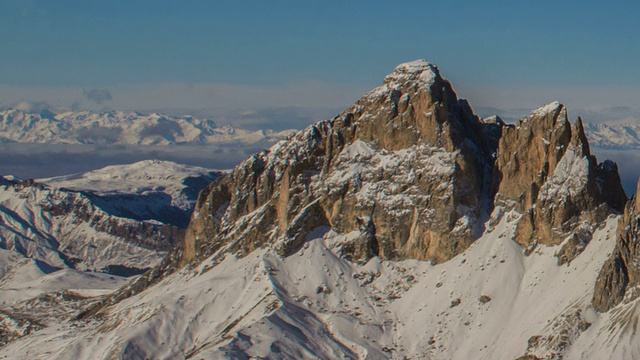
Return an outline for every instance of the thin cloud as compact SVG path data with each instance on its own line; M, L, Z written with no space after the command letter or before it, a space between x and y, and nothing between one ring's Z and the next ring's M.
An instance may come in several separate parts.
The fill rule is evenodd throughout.
M104 89L91 89L89 90L85 90L84 89L83 94L87 100L94 102L97 104L101 104L104 102L110 101L113 99L112 95L108 90Z
M52 109L51 105L46 102L39 102L21 101L9 107L11 107L22 112L29 113L40 113Z

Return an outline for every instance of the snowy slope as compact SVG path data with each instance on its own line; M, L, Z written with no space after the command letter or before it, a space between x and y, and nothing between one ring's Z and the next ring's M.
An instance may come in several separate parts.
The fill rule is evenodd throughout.
M65 189L98 195L104 199L114 198L112 206L124 207L123 199L140 198L150 199L155 194L162 194L170 206L175 207L189 214L200 190L226 172L179 164L170 161L146 160L127 165L108 166L104 168L84 173L41 179L37 182L45 183L54 188ZM151 205L146 200L142 205L147 207ZM164 222L176 223L176 219L168 220ZM134 211L139 214L145 211L141 209Z
M109 167L88 173L34 181L5 180L6 185L0 187L0 247L12 250L40 262L41 266L53 269L65 268L90 269L110 271L114 266L141 269L153 266L161 259L171 246L180 240L193 208L198 192L223 173L206 169L156 161L144 161L130 165Z
M199 191L223 172L159 161L144 161L134 164L109 167L86 173L48 179L23 181L10 176L0 177L0 346L45 327L52 321L66 321L98 296L108 294L126 284L127 279L105 273L131 275L157 264L165 255L170 247L181 239L184 227L192 211ZM98 273L87 271L93 269L102 271Z
M233 143L246 144L270 144L289 135L292 131L275 132L270 130L249 131L227 126L218 127L211 119L200 119L189 116L178 117L155 113L147 114L132 112L113 111L100 113L87 111L54 113L49 110L38 112L27 112L14 109L0 111L0 142L56 143L75 144L129 144L152 145L185 144L228 144Z
M65 321L89 301L93 301L90 296L95 296L109 293L126 283L127 279L107 274L83 272L73 269L65 269L53 272L41 263L16 252L0 249L0 346L45 327L50 320Z
M465 253L446 263L434 266L427 262L413 260L394 262L374 258L365 265L350 263L336 253L338 243L355 234L340 235L318 228L303 248L288 258L279 257L271 250L259 250L241 260L229 255L215 267L209 268L215 256L194 269L175 274L139 296L123 301L110 311L108 319L93 326L80 326L76 323L59 323L0 349L0 355L18 359L72 358L79 359L142 358L238 358L261 357L286 358L391 358L478 359L514 358L526 354L529 339L566 329L568 343L575 341L581 322L594 324L576 340L594 345L599 329L612 324L608 315L598 315L589 308L594 282L599 270L613 246L617 217L612 217L596 231L591 245L569 266L557 267L556 247L543 247L529 256L511 238L518 213L510 213L493 230L487 232ZM543 345L530 351L543 356L552 351Z

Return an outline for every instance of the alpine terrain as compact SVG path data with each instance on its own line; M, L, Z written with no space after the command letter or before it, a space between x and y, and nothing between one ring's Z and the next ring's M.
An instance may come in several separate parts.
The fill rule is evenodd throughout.
M567 108L557 102L543 106L511 126L496 117L480 119L467 101L459 98L434 64L420 60L399 65L383 82L334 119L315 124L253 156L201 190L184 237L154 268L114 291L116 284L92 294L70 291L38 296L83 297L72 316L43 316L28 335L7 342L0 355L15 359L172 359L176 358L371 359L591 359L640 357L640 343L634 338L638 329L640 272L640 201L626 198L615 162L599 162L591 153L581 118L571 122ZM76 239L66 261L89 257L76 251L91 244L91 239ZM98 207L84 210L85 217L101 216ZM83 260L88 268L101 267L101 260ZM156 241L153 236L142 236L139 244ZM52 179L61 186L74 179Z
M600 123L596 124L594 123L586 124L585 127L590 142L593 146L606 149L636 149L640 148L640 124L632 122L625 122L612 124Z
M35 307L39 316L68 316L81 301L83 293L93 294L113 290L125 282L120 276L137 275L158 264L171 247L182 240L199 191L223 173L215 171L160 161L144 161L135 164L109 167L87 173L41 180L22 180L11 177L0 177L0 344L28 333L44 325L33 316ZM62 310L57 308L63 302Z
M0 111L0 142L10 143L15 142L23 143L104 144L166 145L177 144L270 144L291 134L292 130L277 132L270 130L251 131L235 128L227 125L219 126L212 120L195 118L191 116L172 116L156 113L147 114L136 112L110 111L98 113L89 111L61 111L35 109L27 103L22 103L15 107Z

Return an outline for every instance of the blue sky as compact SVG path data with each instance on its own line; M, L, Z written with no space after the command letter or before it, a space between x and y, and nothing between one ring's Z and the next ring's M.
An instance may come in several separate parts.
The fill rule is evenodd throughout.
M70 106L85 108L100 106L141 110L171 108L186 112L228 107L233 108L298 107L339 108L349 104L365 91L377 85L399 63L423 57L437 64L461 95L470 99L477 108L495 109L510 114L558 99L581 113L591 114L599 121L609 107L629 108L625 116L634 112L640 92L640 23L637 19L639 5L632 2L595 2L405 1L401 2L361 1L302 2L298 1L51 1L0 1L0 38L3 48L0 64L0 106L20 100L43 101L59 107ZM83 96L86 89L108 90L114 98L98 105Z

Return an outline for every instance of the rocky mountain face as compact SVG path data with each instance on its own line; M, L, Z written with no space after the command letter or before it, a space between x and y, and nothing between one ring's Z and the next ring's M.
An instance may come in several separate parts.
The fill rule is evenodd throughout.
M595 285L595 291L593 299L593 305L596 310L604 312L609 310L623 302L629 304L640 295L638 291L640 283L640 196L637 191L635 197L628 202L623 215L619 222L616 237L616 247L602 269ZM640 191L640 181L637 189Z
M151 145L190 144L270 144L291 134L292 131L277 132L269 130L249 131L228 126L219 126L210 119L200 119L189 116L179 117L156 113L147 114L135 112L114 111L98 113L87 111L71 112L54 112L50 110L38 111L30 111L15 109L0 110L0 142L83 144L128 144Z
M376 255L388 260L412 258L442 262L465 250L477 235L478 220L489 195L489 184L496 144L485 140L484 133L499 132L499 126L483 123L474 115L466 102L458 100L449 82L442 78L434 65L424 62L415 62L400 66L386 78L383 85L367 94L350 108L332 120L318 123L242 163L228 176L206 189L199 200L187 234L182 264L207 256L224 246L234 253L246 254L266 244L277 244L280 254L289 255L304 243L308 231L326 225L340 233L361 232L361 236L344 244L342 253L350 259L363 262Z
M342 234L358 231L363 235L343 244L343 255L355 261L365 261L374 256L392 260L415 259L443 262L466 250L483 230L484 222L495 206L498 216L513 209L522 214L515 240L531 251L536 244L557 245L572 235L559 255L559 262L569 262L586 246L595 227L614 211L622 211L626 199L614 162L599 163L591 154L580 118L572 127L565 107L556 102L537 110L514 126L497 121L481 121L464 100L458 100L448 81L442 78L434 65L423 61L400 65L386 78L383 85L369 93L338 117L312 126L292 138L248 159L227 176L206 189L197 203L195 215L187 232L182 264L207 256L223 247L234 253L246 254L266 244L276 244L281 255L289 255L304 243L307 232L325 225Z
M523 214L518 224L515 240L530 250L538 244L555 245L563 243L567 237L572 237L564 245L559 254L559 263L569 262L589 243L594 227L603 222L612 211L621 212L627 199L619 177L616 164L610 161L599 164L591 154L581 118L572 126L569 121L566 108L558 103L553 103L533 112L530 116L503 130L498 149L495 181L497 185L496 202L506 209L512 208Z

